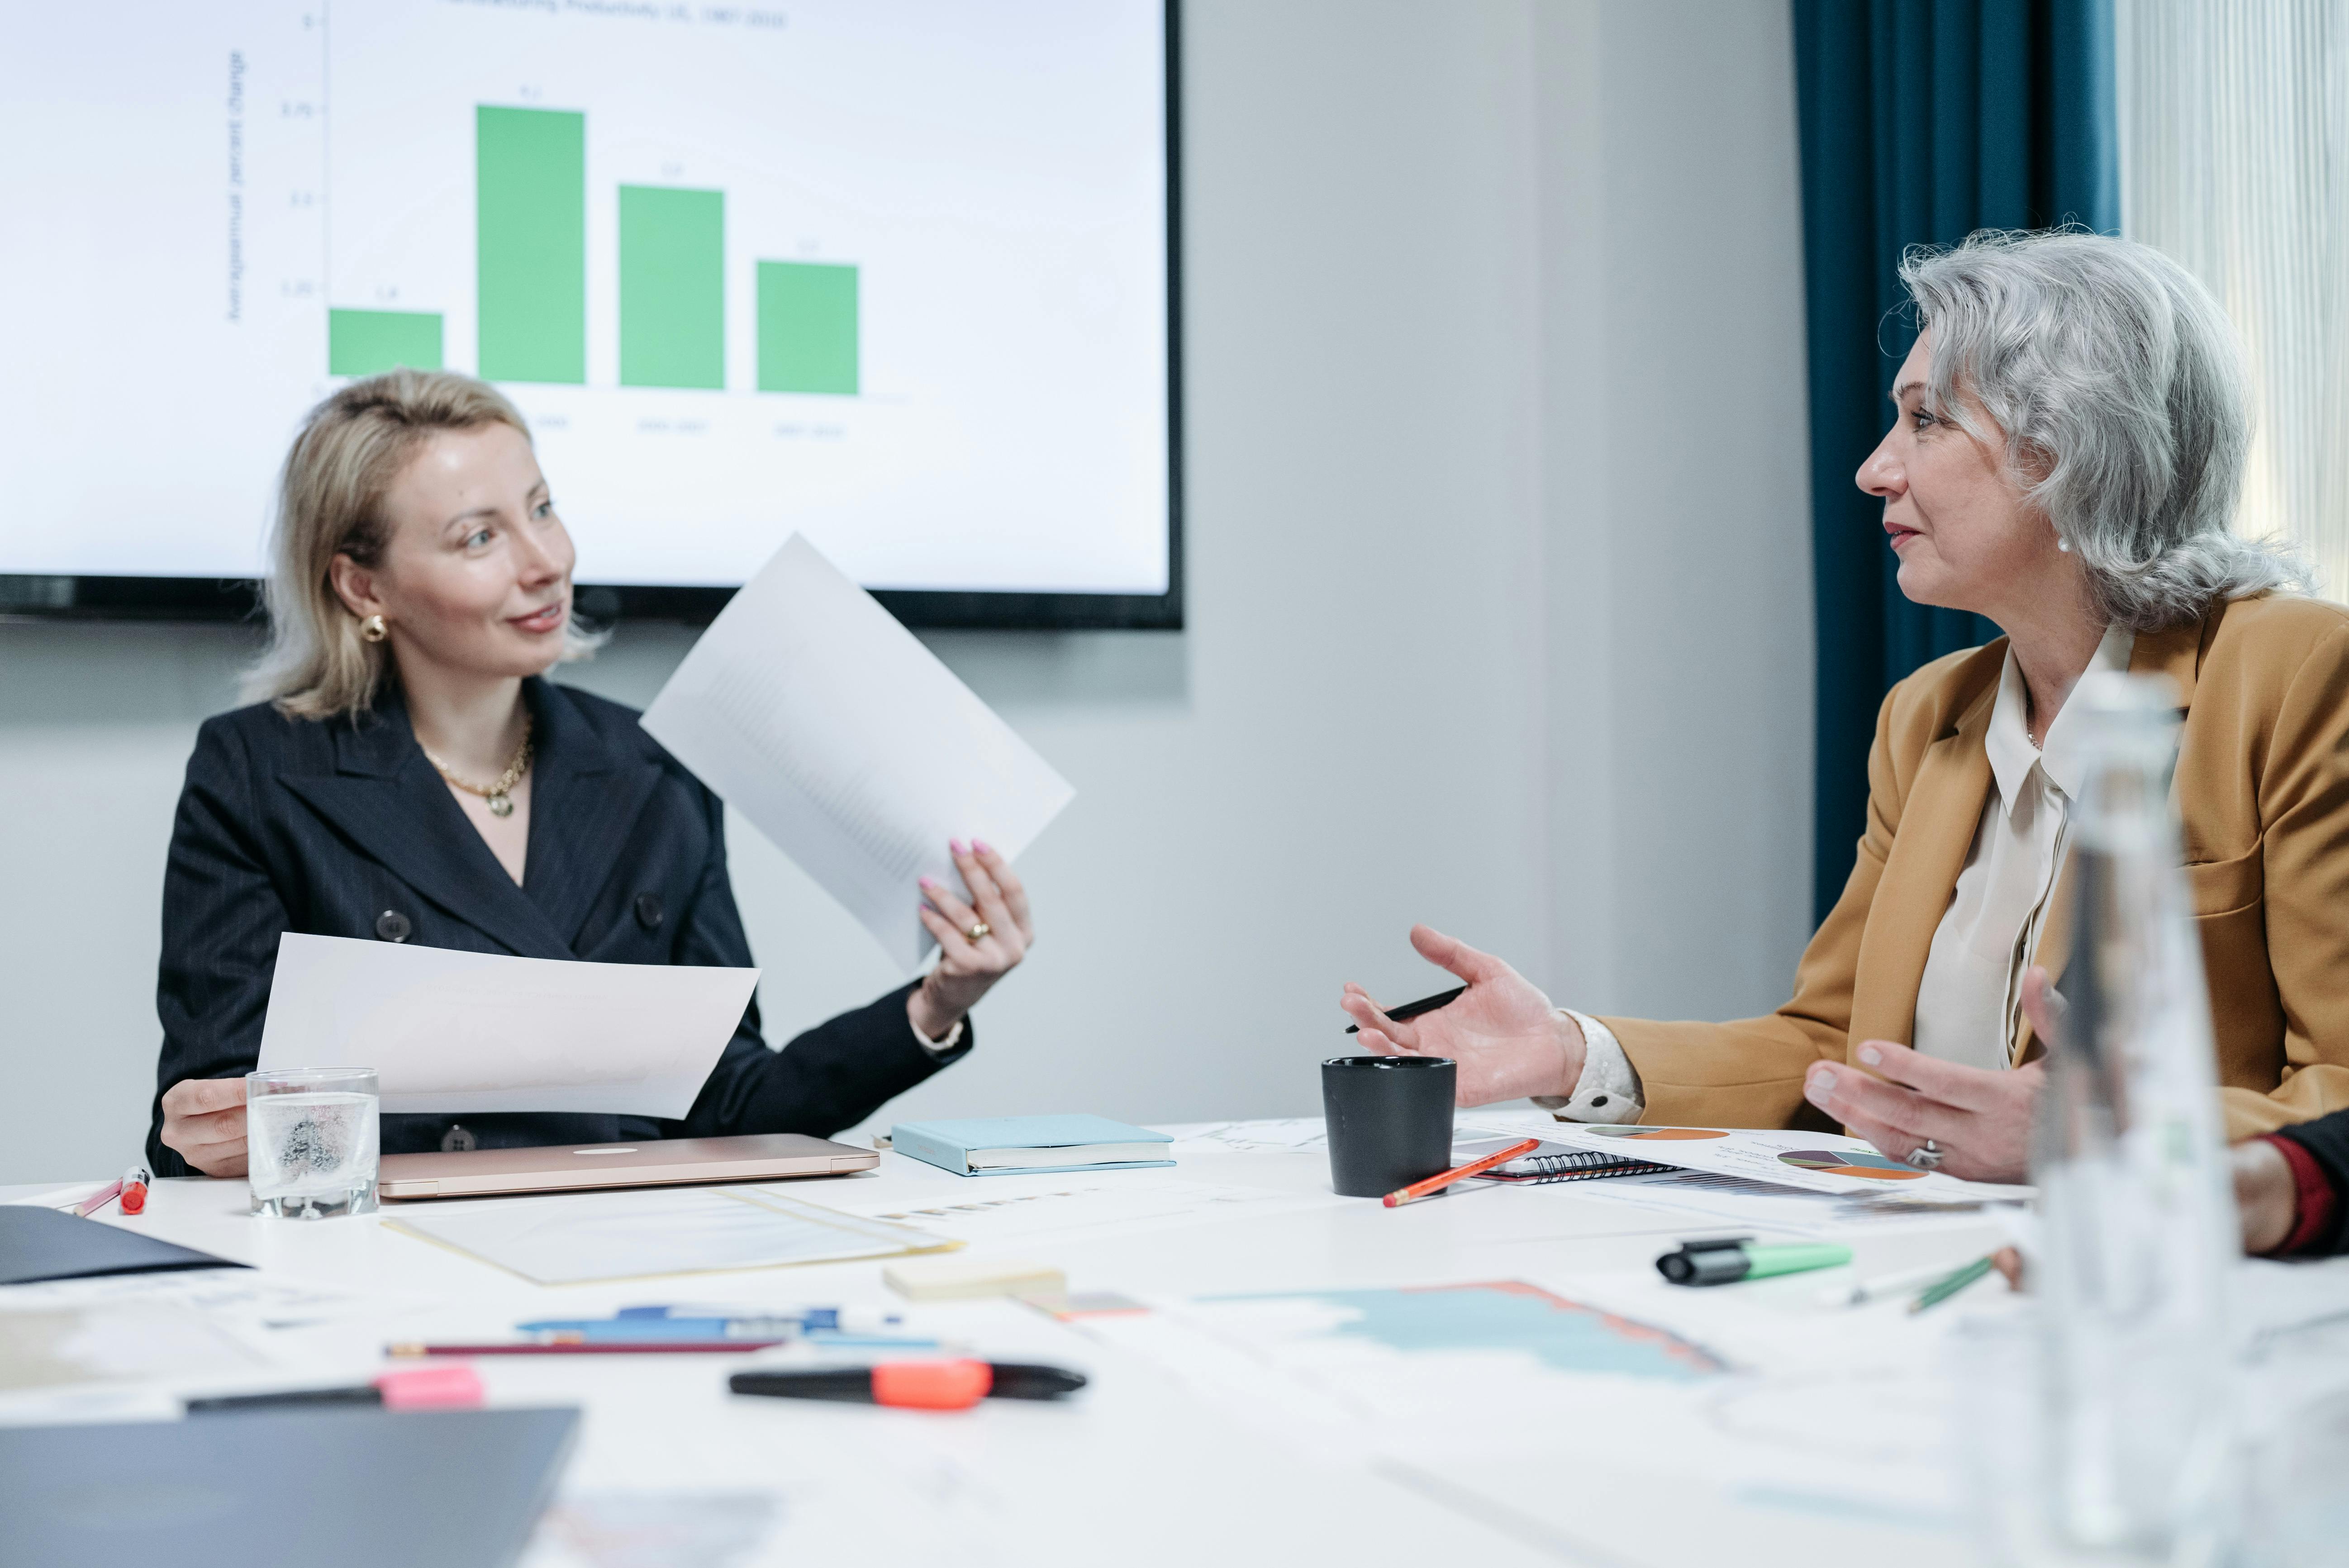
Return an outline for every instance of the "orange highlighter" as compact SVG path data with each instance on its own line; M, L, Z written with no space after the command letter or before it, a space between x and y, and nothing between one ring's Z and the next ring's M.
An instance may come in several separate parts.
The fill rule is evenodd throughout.
M1399 1207L1435 1192L1460 1180L1476 1175L1538 1149L1543 1141L1538 1138L1528 1139L1467 1164L1440 1173L1385 1195L1381 1201L1384 1207Z

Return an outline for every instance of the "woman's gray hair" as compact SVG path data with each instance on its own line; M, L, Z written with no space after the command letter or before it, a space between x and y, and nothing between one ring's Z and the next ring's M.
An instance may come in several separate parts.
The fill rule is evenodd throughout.
M1980 231L1954 248L1912 247L1899 272L1914 303L1919 330L1930 335L1928 398L1934 410L1983 440L2003 439L2007 464L2085 566L2095 610L2107 621L2146 633L2197 620L2217 601L2275 590L2310 592L2313 578L2301 556L2282 541L2245 539L2230 531L2251 431L2248 384L2239 339L2218 301L2178 263L2147 245L2073 229L2040 232ZM1971 393L1999 429L1978 430L1961 392Z

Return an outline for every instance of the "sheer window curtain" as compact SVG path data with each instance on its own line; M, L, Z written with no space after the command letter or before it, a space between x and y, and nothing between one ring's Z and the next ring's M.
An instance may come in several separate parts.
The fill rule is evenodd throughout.
M2316 564L2324 597L2349 600L2349 0L2260 0L2254 4L2213 4L2211 0L2115 0L2115 46L2123 233L2172 255L2214 289L2246 339L2258 419L2237 529L2249 534L2280 534L2298 543Z

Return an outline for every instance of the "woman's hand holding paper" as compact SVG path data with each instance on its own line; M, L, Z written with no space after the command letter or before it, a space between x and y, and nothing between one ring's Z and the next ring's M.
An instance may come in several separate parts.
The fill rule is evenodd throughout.
M908 1000L908 1016L926 1039L941 1040L991 986L1022 961L1034 938L1028 894L1007 859L985 842L951 841L948 848L973 901L968 904L945 884L926 877L921 883L926 902L917 910L924 925L939 944L940 959ZM969 934L985 927L976 939Z

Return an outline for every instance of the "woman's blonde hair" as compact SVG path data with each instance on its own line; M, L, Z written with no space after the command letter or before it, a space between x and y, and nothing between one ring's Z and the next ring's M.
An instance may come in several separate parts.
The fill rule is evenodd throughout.
M382 507L388 490L419 448L434 434L504 424L529 439L529 430L518 410L492 387L460 374L400 369L349 384L314 408L292 445L281 476L264 599L271 623L270 645L244 680L246 700L268 700L287 717L324 719L367 711L393 673L387 643L367 643L355 618L331 584L332 562L339 553L367 568L378 565L389 536ZM598 642L574 621L566 630L560 658L570 661L591 654Z

